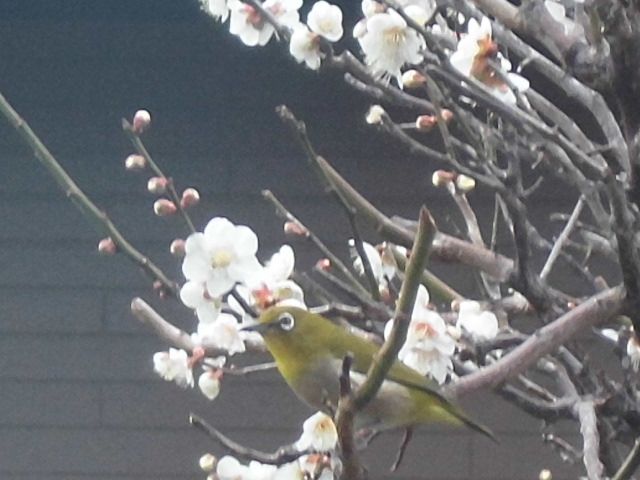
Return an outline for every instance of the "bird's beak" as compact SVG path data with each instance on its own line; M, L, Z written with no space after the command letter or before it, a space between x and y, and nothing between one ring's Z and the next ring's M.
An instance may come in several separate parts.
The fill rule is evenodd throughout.
M239 330L244 331L250 331L257 332L261 334L265 333L267 331L274 326L272 325L274 324L266 323L254 323L254 324L243 327Z

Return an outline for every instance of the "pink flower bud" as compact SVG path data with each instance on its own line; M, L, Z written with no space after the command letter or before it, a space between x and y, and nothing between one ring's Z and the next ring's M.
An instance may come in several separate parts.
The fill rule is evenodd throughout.
M456 187L460 192L465 193L469 193L474 189L476 184L474 179L465 175L461 174L457 176L455 183L456 183Z
M215 456L209 453L202 456L199 460L199 465L202 470L207 473L212 472L215 470L217 464L217 460Z
M143 170L146 166L146 161L144 157L140 155L136 154L131 154L126 158L125 163L125 168L130 171L136 171Z
M109 237L107 237L100 240L98 246L98 250L100 254L107 255L112 255L116 253L117 247L114 241Z
M417 88L425 84L426 80L425 76L419 72L415 70L406 70L402 75L402 83L403 87L408 89Z
M137 110L133 118L133 125L132 123L133 132L139 135L145 131L149 127L151 122L151 118L150 113L146 110Z
M198 204L200 199L200 195L198 191L194 188L188 188L183 191L180 203L182 208L185 209L192 207Z
M166 216L174 214L177 210L176 204L167 199L162 198L155 201L153 205L154 213L158 216Z
M447 124L454 118L454 114L451 110L447 109L442 109L441 111L441 115L443 119Z
M319 260L318 261L315 267L320 270L327 271L331 268L331 261L327 258L323 258Z
M287 235L305 237L305 238L309 236L309 231L305 228L299 223L291 221L287 221L284 225L284 233Z
M185 253L185 244L186 244L185 240L181 239L174 239L171 244L170 247L170 251L172 255L178 258L180 258L184 257Z
M164 177L153 176L149 179L147 185L147 189L150 193L158 195L165 193L168 184L168 180Z
M432 178L432 182L435 187L440 187L447 186L456 179L456 174L453 172L442 170L436 170L433 174Z
M430 115L419 115L416 120L416 126L417 130L427 132L431 130L437 123L437 117Z

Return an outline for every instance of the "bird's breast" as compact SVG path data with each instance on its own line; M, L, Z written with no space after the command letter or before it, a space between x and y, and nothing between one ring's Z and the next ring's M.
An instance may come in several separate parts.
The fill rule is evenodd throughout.
M320 359L305 369L300 369L296 378L289 382L292 389L301 399L314 408L327 412L336 412L339 395L339 380L342 362L332 359ZM370 427L381 428L394 428L409 423L415 407L415 402L407 388L393 381L385 381L375 397L356 418L356 428ZM366 376L358 372L351 372L352 389L356 389L363 383Z

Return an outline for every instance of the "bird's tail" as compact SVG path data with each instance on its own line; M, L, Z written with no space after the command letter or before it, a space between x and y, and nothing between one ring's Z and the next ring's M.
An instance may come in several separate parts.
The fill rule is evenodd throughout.
M492 431L487 427L473 420L458 408L447 402L443 407L451 417L452 416L457 420L463 425L468 427L473 430L484 435L496 443L500 443Z

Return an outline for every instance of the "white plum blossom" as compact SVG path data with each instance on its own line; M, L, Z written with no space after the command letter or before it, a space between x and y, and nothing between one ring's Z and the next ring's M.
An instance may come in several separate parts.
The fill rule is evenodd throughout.
M296 448L301 451L311 449L315 451L324 452L330 451L335 449L338 441L337 430L335 425L331 417L324 413L319 411L307 419L303 424L303 433L296 443Z
M429 298L428 291L420 285L413 311L406 340L397 357L406 364L424 375L428 375L442 385L453 367L451 358L455 350L455 341L448 333L446 324L438 313L428 308ZM386 324L384 334L386 339L389 335L393 324L393 319Z
M195 310L197 317L200 322L214 322L220 313L221 303L219 299L211 298L208 293L204 282L187 281L180 290L180 298L184 305Z
M214 400L220 392L221 380L223 376L222 368L226 362L226 357L222 356L214 358L208 358L204 359L203 372L199 377L198 382L198 386L201 392L210 400Z
M368 111L365 117L365 123L372 125L377 125L381 124L383 120L383 116L386 112L382 106L377 104L371 106Z
M386 79L394 77L401 86L401 67L406 64L419 64L423 59L421 51L425 46L424 40L414 29L410 28L402 17L396 12L392 10L386 12L374 14L366 19L366 31L359 36L358 40L365 56L365 62L375 76Z
M488 340L493 338L497 335L499 330L498 321L496 315L492 312L482 309L479 302L468 300L460 301L459 308L459 312L457 322L457 326L465 330L473 337L478 340Z
M366 242L362 242L365 253L372 272L381 290L387 287L387 279L393 278L396 272L396 266L392 257L387 253L382 255L376 247ZM355 248L355 241L351 238L348 243L353 262L353 267L359 275L364 275L364 266L361 258Z
M197 332L191 335L194 342L199 345L206 344L226 351L231 355L244 352L245 348L244 342L240 333L240 325L233 315L225 313L220 313L214 322L199 322L197 328Z
M198 386L200 390L209 400L213 400L219 395L220 389L220 380L221 374L219 370L207 369L199 376L198 382Z
M291 36L289 46L289 53L295 58L298 63L305 63L308 68L315 70L319 69L323 55L320 50L319 39L317 34L311 32L305 24L300 24L295 27Z
M193 386L194 382L193 374L186 350L170 348L169 351L156 352L153 356L154 369L165 381L174 381L180 386L184 388Z
M275 32L275 28L270 23L266 21L254 7L239 0L230 0L228 5L230 10L230 33L238 36L244 44L249 46L266 45ZM298 10L302 5L302 0L266 0L262 5L264 9L269 11L273 16L281 25L292 28L296 26L299 22L299 17Z
M450 59L451 63L455 68L466 76L475 78L488 87L492 93L506 103L516 104L516 96L491 63L490 60L494 60L501 68L511 84L520 92L526 91L529 87L529 82L523 77L511 71L511 63L499 53L497 45L492 39L492 33L491 22L487 17L483 17L480 23L473 19L469 20L467 34L462 37Z
M226 21L229 15L229 9L227 4L227 0L201 0L202 7L205 11L207 13L214 18L222 22Z
M248 465L242 480L272 480L278 468L275 465L263 464L257 461L252 460Z
M310 30L332 42L337 42L342 37L343 33L342 21L343 17L342 11L339 6L330 4L324 0L320 0L313 5L307 17L307 24Z
M243 480L245 474L248 470L248 467L243 465L234 457L227 455L219 459L216 469L216 473L219 480Z
M278 469L276 466L264 464L256 461L252 461L247 465L243 465L234 457L228 455L221 458L218 462L216 469L216 475L218 480L273 480ZM283 480L286 478L295 478L293 477L283 477Z
M283 305L296 306L300 308L306 309L303 290L293 281L289 279L293 272L295 264L295 255L293 249L288 245L283 245L269 260L259 273L252 278L247 284L252 296L250 304L263 308L274 305Z
M215 217L206 226L203 233L197 232L190 235L187 239L185 245L185 255L182 266L182 271L187 280L204 283L209 296L213 298L218 297L231 290L236 282L244 282L251 278L259 271L261 267L256 257L258 242L257 235L247 226L236 226L227 219L222 217Z

